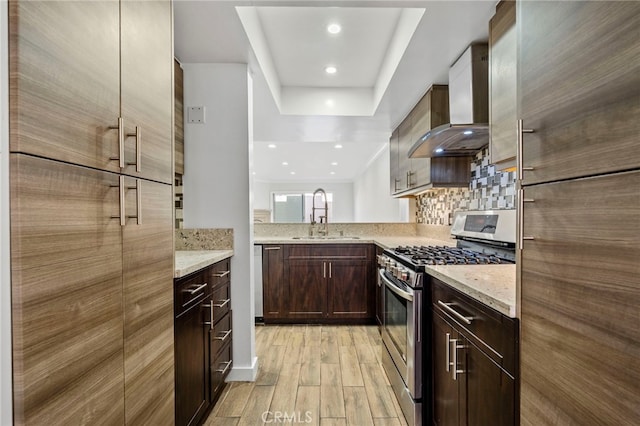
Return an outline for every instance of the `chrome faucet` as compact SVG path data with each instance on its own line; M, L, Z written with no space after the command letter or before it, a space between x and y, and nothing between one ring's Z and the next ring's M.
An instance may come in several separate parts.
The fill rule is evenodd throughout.
M320 220L320 224L324 224L324 227L322 229L318 229L318 234L325 236L328 236L328 205L326 192L321 188L319 188L314 191L312 199L312 205L311 222L309 230L309 235L312 236L313 234L313 230L316 224L316 210L324 210L324 215L319 215L318 218ZM322 195L324 199L324 207L315 207L315 199L318 192Z

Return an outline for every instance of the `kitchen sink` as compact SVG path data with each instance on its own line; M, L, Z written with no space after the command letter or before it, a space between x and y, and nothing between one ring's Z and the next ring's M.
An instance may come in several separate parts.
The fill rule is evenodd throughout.
M300 237L292 237L292 239L301 240L356 240L360 239L360 237L352 236L304 236Z

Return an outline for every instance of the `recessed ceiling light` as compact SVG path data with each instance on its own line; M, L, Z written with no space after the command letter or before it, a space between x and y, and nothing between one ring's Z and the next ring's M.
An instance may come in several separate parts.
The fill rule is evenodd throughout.
M268 147L269 148L273 149L277 147L276 146L275 144L269 144Z
M336 144L334 147L337 149L340 149L344 147L340 144Z
M334 66L326 66L325 68L325 72L328 74L335 74L337 72L337 68Z
M282 163L283 166L287 166L289 163L285 161L283 162Z
M335 172L331 171L333 172L330 172L331 175L335 175Z
M338 24L334 23L327 26L327 31L332 34L338 34L341 30L341 26Z
M334 101L331 99L329 99L325 101L325 105L329 107L333 107L334 105Z
M252 171L252 175L256 175L256 174L255 170L253 173Z
M295 175L296 173L293 171L290 172L291 175Z
M332 162L331 164L332 166L336 166L339 164L336 162Z

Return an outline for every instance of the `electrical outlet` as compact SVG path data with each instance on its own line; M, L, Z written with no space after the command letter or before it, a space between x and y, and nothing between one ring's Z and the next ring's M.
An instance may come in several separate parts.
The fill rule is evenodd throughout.
M205 123L205 106L198 106L196 107L188 107L187 122L190 123L202 124Z

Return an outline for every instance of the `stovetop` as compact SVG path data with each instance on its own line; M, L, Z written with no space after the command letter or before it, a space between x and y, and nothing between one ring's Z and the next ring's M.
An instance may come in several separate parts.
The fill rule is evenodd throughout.
M405 266L413 268L415 270L422 269L426 265L468 265L505 264L512 264L513 261L488 253L483 253L459 247L435 246L402 246L389 250L386 253Z

